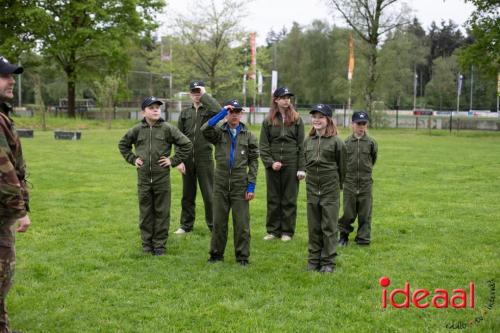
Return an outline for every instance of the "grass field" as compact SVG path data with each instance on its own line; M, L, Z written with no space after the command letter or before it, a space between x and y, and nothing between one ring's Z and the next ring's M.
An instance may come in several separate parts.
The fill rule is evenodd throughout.
M482 132L462 132L458 135L441 132L382 130L370 132L379 141L379 159L375 169L373 232L373 243L368 249L352 245L339 251L337 271L330 275L305 272L307 253L307 230L304 183L300 189L296 238L290 243L262 241L265 231L265 181L262 165L259 171L256 198L251 204L252 227L251 264L247 269L235 264L232 241L228 243L225 263L213 265L206 264L210 237L203 220L203 205L198 195L196 230L186 236L171 235L167 245L168 256L154 257L142 253L139 236L135 169L123 161L117 149L117 142L130 123L123 122L120 129L83 130L82 141L55 141L52 132L35 131L35 139L22 139L31 183L32 226L27 234L18 235L16 281L8 299L12 327L27 332L368 332L447 332L450 324L466 323L470 332L500 332L500 315L498 299L491 310L486 308L495 294L486 282L490 280L499 281L500 204L500 133ZM442 289L468 288L470 280L475 282L475 309L381 308L382 289L377 281L387 275L392 281L389 291L410 282L411 288ZM179 226L181 179L177 172L172 172L172 232ZM89 128L93 125L80 121L64 127ZM30 127L21 118L19 127ZM344 128L341 137L348 135Z

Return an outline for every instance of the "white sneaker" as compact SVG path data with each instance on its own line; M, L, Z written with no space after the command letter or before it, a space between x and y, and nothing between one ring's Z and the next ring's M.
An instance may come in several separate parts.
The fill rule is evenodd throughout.
M180 228L178 229L173 233L178 235L185 234L186 234L186 231L184 229Z
M267 241L276 239L277 237L271 234L267 234L263 239Z
M286 235L282 235L281 239L283 242L287 242L292 240L292 238L290 236Z

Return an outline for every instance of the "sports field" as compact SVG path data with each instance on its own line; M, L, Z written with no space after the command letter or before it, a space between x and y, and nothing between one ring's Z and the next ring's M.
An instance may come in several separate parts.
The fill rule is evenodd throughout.
M135 169L123 160L117 149L117 142L127 129L92 129L83 131L81 141L55 141L52 132L35 131L35 139L23 139L25 156L28 163L31 192L32 226L27 234L18 235L16 281L8 299L12 327L27 332L367 332L448 332L452 326L467 325L467 332L500 332L500 307L491 280L498 284L500 275L500 132L463 132L457 133L404 130L371 130L379 145L379 157L374 174L373 244L367 249L351 244L346 249L340 249L335 273L329 275L305 272L307 253L307 229L304 182L300 188L297 233L292 242L264 242L266 202L264 169L260 168L255 200L251 202L251 265L247 269L235 264L232 241L228 243L225 262L213 265L206 264L210 237L203 220L203 205L199 195L197 209L198 218L193 234L179 236L171 234L179 225L181 176L172 170L172 219L166 257L154 257L142 253L139 236ZM422 310L411 303L409 309L382 308L382 288L378 281L384 275L392 280L387 292L410 283L412 292L418 288L430 290L429 304L436 288L446 289L453 296L452 289L462 288L468 291L470 281L475 283L475 307L463 309L428 307ZM345 138L348 132L342 128L341 137Z

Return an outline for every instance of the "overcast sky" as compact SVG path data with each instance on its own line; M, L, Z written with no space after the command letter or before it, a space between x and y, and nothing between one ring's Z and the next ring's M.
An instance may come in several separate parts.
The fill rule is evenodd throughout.
M341 25L346 25L343 21L339 19L334 20L325 0L254 0L249 2L247 6L249 14L243 23L247 31L257 31L257 41L259 45L263 45L268 32L272 29L279 31L284 26L289 30L294 21L303 26L309 25L315 19L327 20L330 24ZM474 6L461 0L405 0L409 7L413 9L415 15L422 24L426 31L433 20L438 24L443 20L447 21L450 19L461 26L467 20L474 8ZM167 13L172 11L187 13L196 8L192 0L167 0ZM167 28L165 23L160 30L164 32ZM169 21L162 15L161 22Z

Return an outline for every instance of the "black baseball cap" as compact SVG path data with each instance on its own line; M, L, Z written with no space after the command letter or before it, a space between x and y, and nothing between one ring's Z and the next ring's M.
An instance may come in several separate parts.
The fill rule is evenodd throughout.
M290 96L294 96L293 92L288 88L286 87L280 87L276 89L273 94L274 97L282 97L287 95Z
M205 83L203 81L199 80L197 81L192 81L189 85L189 89L192 90L202 87L205 87Z
M157 104L161 105L165 104L160 100L153 96L152 96L145 98L141 105L141 109L143 110L147 107L153 104Z
M23 67L14 65L9 62L6 58L0 55L0 74L20 74L24 71Z
M233 107L233 110L238 110L242 111L243 109L243 108L239 102L235 99L232 99L225 101L223 105L225 106L230 105L234 106Z
M308 113L313 114L314 112L318 112L328 117L332 117L332 109L328 105L319 103L321 104L317 104L312 107L310 112Z
M356 111L358 112L354 112L352 116L352 122L358 123L361 122L368 122L369 120L369 118L367 113L363 111Z

